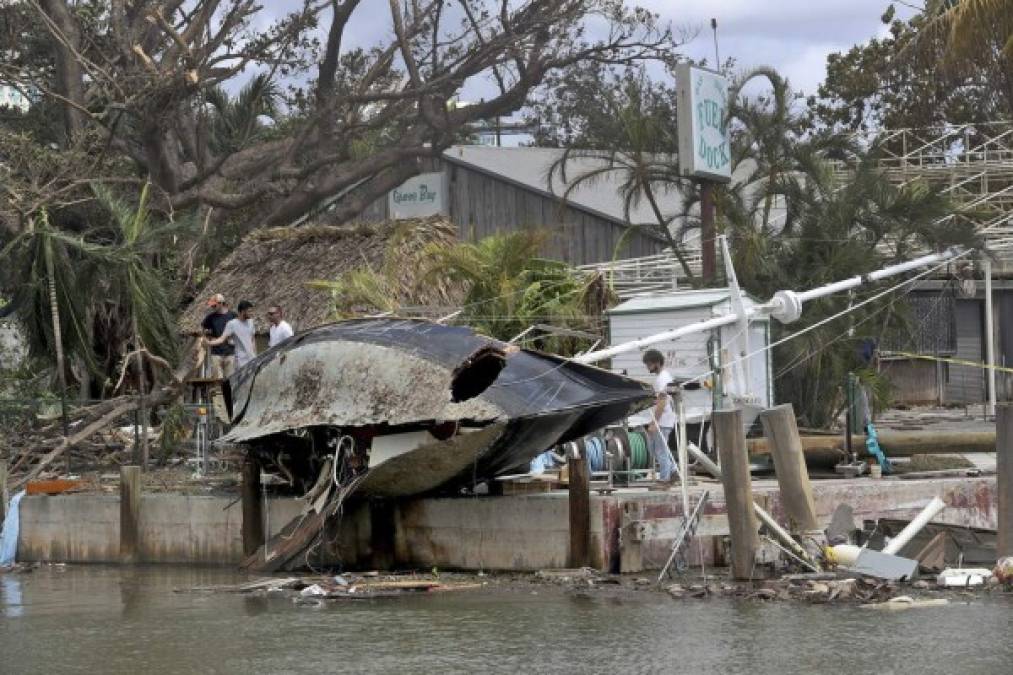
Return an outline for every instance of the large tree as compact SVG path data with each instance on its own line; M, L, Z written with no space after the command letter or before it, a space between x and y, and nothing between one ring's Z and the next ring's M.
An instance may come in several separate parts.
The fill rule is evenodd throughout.
M927 3L925 9L908 20L897 20L892 4L882 18L889 27L889 34L855 46L845 52L829 54L827 62L827 77L811 101L813 117L818 125L838 130L867 130L934 126L941 123L963 123L1008 119L1013 113L1013 16L1011 0L966 0L941 2L933 0Z
M0 80L30 92L58 123L32 133L0 136L0 152L11 177L0 216L8 235L23 228L33 213L47 204L53 212L80 199L85 182L152 181L152 205L167 212L196 209L211 224L239 218L249 227L285 225L347 191L335 207L334 219L354 216L373 200L421 169L421 163L461 138L471 124L522 108L530 91L555 72L582 63L628 64L648 59L671 59L675 45L672 33L647 11L629 8L620 0L300 0L287 3L281 16L254 0L28 0L0 7ZM261 115L233 115L228 142L214 136L222 127L219 88L236 89L258 74L260 96L283 94L288 114L263 128ZM484 81L490 94L474 106L448 106L463 88ZM376 43L356 47L365 26L379 23Z

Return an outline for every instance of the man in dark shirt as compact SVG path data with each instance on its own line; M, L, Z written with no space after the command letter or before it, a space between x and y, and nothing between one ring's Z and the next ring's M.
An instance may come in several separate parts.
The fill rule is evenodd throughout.
M211 309L202 322L202 328L205 334L213 338L220 337L224 331L226 324L237 316L234 312L230 311L222 294L216 294L210 297L206 305ZM211 377L221 379L228 378L235 370L235 346L228 341L210 348Z

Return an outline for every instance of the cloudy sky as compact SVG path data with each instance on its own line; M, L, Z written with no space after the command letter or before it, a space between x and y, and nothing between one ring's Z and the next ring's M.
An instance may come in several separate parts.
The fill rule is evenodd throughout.
M887 31L880 18L890 3L886 0L715 0L708 3L677 0L640 0L639 4L649 8L675 24L699 28L700 34L684 48L689 57L714 59L714 48L709 19L717 18L720 58L735 57L740 68L762 65L772 65L789 78L794 89L813 94L825 75L826 56L831 53L844 50ZM907 18L915 12L907 6L896 2L898 18Z
M887 32L880 18L890 4L889 0L709 0L626 0L631 3L650 9L675 26L699 31L698 35L683 48L686 55L714 62L714 45L710 25L710 18L717 18L720 55L722 60L733 56L741 69L762 65L772 65L788 78L796 91L812 94L825 76L826 56ZM366 47L389 40L392 34L387 3L382 0L367 0L353 17L344 41L346 47ZM270 0L264 3L265 10L258 17L264 28L287 8L287 0ZM469 83L462 95L462 100L471 100L494 94L489 83ZM913 6L922 4L921 0L905 0L895 3L898 18L908 18L914 13ZM324 28L320 28L320 38L325 39Z

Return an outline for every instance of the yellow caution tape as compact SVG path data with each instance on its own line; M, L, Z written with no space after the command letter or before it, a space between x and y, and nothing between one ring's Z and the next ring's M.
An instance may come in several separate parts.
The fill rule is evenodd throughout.
M951 358L932 355L919 354L897 351L885 351L880 354L887 357L899 357L931 361L935 361L977 368L987 370L991 369L1000 372L1013 373L1013 368L987 364L983 362L977 362L961 359Z

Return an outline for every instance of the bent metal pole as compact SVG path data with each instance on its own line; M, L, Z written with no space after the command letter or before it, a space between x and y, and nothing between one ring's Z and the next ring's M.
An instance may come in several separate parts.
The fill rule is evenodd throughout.
M865 283L872 283L913 270L950 260L968 252L966 248L952 247L942 252L924 256L902 263L892 265L865 275L860 275L805 291L798 292L790 290L777 291L768 303L743 309L747 320L757 316L770 316L783 323L791 323L800 317L803 303L855 288ZM576 356L571 360L581 363L595 363L623 353L634 351L689 335L710 330L738 322L741 318L734 313L690 324L674 329Z

